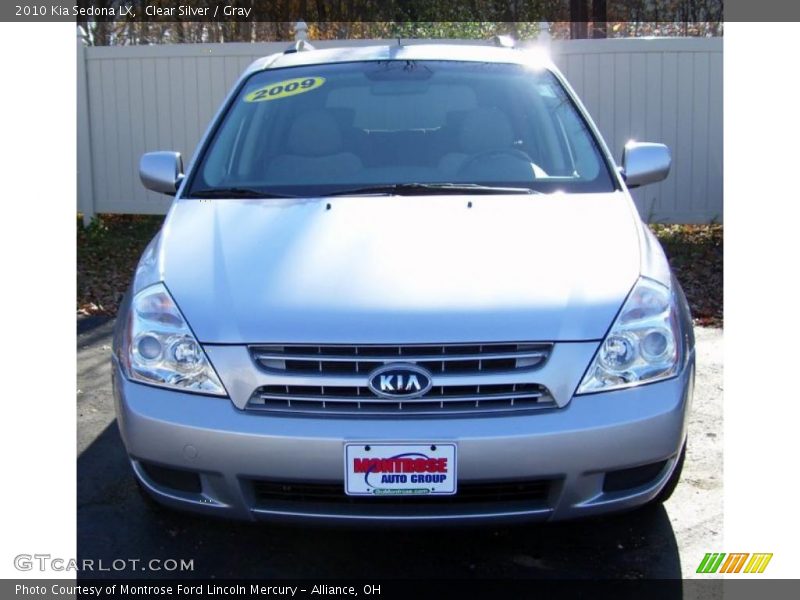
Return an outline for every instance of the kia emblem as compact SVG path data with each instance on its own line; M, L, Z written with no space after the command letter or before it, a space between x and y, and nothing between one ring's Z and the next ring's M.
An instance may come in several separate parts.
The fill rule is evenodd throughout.
M427 370L414 364L395 363L385 365L375 370L369 375L368 386L371 391L378 396L385 398L413 398L422 396L432 388L432 376Z

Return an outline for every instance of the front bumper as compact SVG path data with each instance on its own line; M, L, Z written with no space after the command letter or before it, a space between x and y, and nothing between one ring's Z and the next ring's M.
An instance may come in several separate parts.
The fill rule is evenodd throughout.
M633 508L653 499L665 484L673 470L686 435L686 417L693 389L694 363L693 355L677 378L625 390L575 397L563 408L528 414L468 418L366 419L279 417L240 411L229 399L186 394L129 382L116 365L113 374L115 401L120 431L138 480L159 502L177 508L242 519L410 522L453 521L558 520ZM420 506L347 501L331 502L311 498L296 502L260 500L253 490L255 480L343 485L343 447L348 441L432 442L454 441L458 446L459 486L470 483L545 480L548 484L546 495L537 501L455 503L439 496ZM603 491L605 472L665 461L658 475L648 483L627 490ZM199 473L201 492L180 492L156 483L142 467L145 462Z

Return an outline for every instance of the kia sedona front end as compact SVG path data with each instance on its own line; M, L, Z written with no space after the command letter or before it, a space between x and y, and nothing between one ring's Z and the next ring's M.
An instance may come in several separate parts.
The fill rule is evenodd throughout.
M555 66L535 53L512 49L445 45L296 51L257 60L234 86L185 172L177 152L149 153L141 162L142 180L149 188L176 195L162 229L145 251L119 313L114 336L113 387L120 432L137 482L148 497L173 508L247 520L420 523L559 520L629 509L667 499L681 476L694 377L694 340L687 302L659 244L637 213L628 189L663 179L669 171L669 150L658 144L629 143L618 169L594 125Z

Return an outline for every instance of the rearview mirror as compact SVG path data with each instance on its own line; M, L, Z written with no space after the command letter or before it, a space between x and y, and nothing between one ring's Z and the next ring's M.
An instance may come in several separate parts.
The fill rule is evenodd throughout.
M671 162L671 156L669 148L665 144L629 141L623 151L621 172L629 189L661 181L666 178L670 170Z
M180 153L171 151L159 151L144 154L141 158L139 168L140 177L144 186L150 190L171 195L175 194L184 176L183 171L183 161Z

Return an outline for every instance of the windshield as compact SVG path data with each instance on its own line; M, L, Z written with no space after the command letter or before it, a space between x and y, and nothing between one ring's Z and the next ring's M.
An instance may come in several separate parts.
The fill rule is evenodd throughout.
M439 183L462 187L513 188L545 192L588 192L613 191L614 184L594 138L557 79L550 72L513 64L467 62L392 60L306 66L257 72L246 81L206 148L191 182L190 197L257 196L262 195L313 196L351 192L398 193L405 189L435 189ZM404 184L427 184L413 188Z

